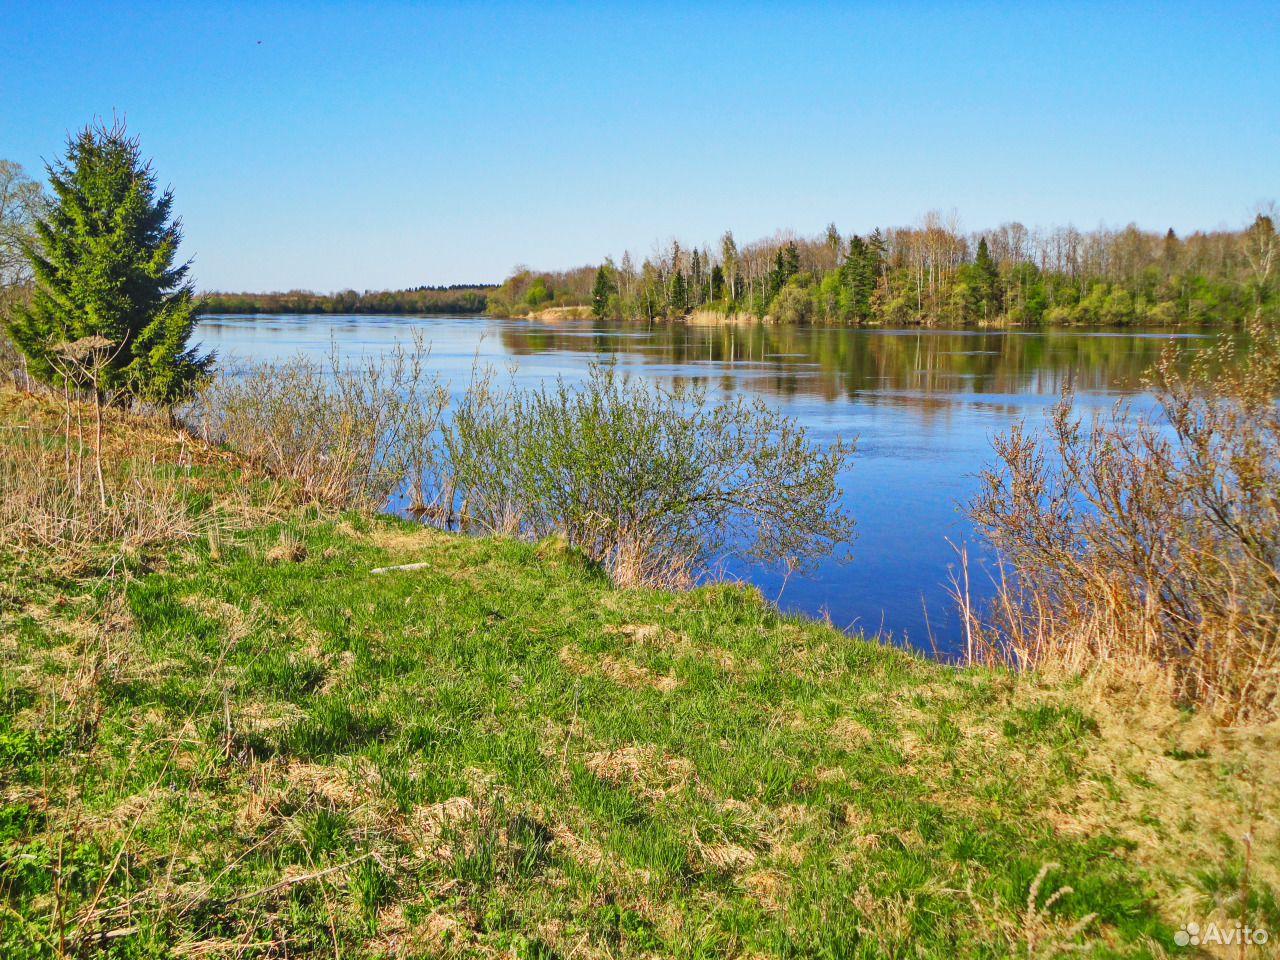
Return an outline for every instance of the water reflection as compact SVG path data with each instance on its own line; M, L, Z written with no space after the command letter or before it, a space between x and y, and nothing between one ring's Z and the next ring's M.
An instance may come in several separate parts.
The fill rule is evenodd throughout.
M512 323L501 328L502 345L514 356L585 353L631 355L644 363L678 367L703 364L726 365L735 372L723 381L728 390L747 385L788 398L803 393L834 402L841 399L919 404L926 411L975 395L1057 394L1068 381L1084 393L1130 393L1141 389L1142 379L1172 338L1194 343L1203 339L1201 334L1062 331L956 331L822 328L728 325L720 327L668 326L622 330L611 324L560 324Z

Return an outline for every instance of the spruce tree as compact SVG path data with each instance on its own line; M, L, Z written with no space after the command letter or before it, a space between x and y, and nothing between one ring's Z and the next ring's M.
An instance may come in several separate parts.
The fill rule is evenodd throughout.
M887 242L883 237L879 228L877 226L867 240L867 245L870 252L870 261L874 269L875 275L879 276L880 269L887 252Z
M30 373L51 384L68 375L81 387L91 385L59 360L76 341L101 343L101 361L91 384L99 392L170 404L184 398L213 364L212 354L200 355L188 345L197 320L188 263L175 263L181 236L181 221L172 218L173 191L157 192L157 181L149 163L142 159L137 138L130 138L121 122L90 126L68 140L66 157L47 168L54 199L50 211L35 224L35 241L25 246L37 282L30 306L19 311L7 327L13 340L30 360Z
M778 249L775 253L775 261L773 270L767 275L767 302L771 302L790 279L798 274L800 270L800 261L798 249L794 241L790 241L786 246Z
M985 236L980 238L974 262L974 270L976 290L984 318L1000 310L1000 295L998 267L990 254Z
M787 279L785 261L783 251L780 247L775 253L775 260L773 268L766 277L766 305L773 300Z
M683 317L688 311L688 284L682 271L677 270L674 274L671 284L670 292L671 318Z
M607 266L602 264L598 270L595 281L592 298L592 310L595 317L603 319L608 309L609 300L614 291L614 285L611 279Z
M850 237L847 255L839 271L841 283L845 291L844 300L850 319L865 321L871 317L871 300L874 292L876 279L876 269L874 263L874 252L862 238L856 234Z
M712 267L710 279L710 301L719 301L722 297L725 291L725 277L724 272L721 266L717 264Z
M797 276L800 271L800 258L798 248L795 242L791 241L787 245L785 249L785 272L784 283L792 277Z

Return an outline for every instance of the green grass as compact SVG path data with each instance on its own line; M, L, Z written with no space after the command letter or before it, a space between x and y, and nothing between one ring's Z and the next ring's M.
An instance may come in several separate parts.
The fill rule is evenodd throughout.
M24 922L7 927L36 957L59 933L45 878L56 856L73 858L58 915L75 916L105 883L98 906L139 898L110 922L137 929L111 942L115 956L158 956L178 942L289 942L291 955L332 952L335 936L344 956L374 955L392 945L569 957L579 944L606 955L871 957L901 951L932 956L1001 956L1020 934L1028 891L1043 863L1058 862L1044 893L1071 884L1046 921L1060 929L1097 913L1083 937L1105 935L1102 954L1143 955L1142 941L1170 942L1140 872L1123 861L1124 844L1106 834L1064 841L1036 810L1071 773L1095 728L1076 708L1015 704L1013 682L996 674L961 673L778 614L753 591L717 586L682 595L620 591L568 549L413 532L389 520L336 524L312 519L289 529L306 547L301 562L265 563L281 530L264 528L214 562L195 549L167 570L135 580L125 594L134 632L97 690L92 722L46 710L37 734L26 724L51 689L28 671L62 645L52 624L21 647L28 670L7 674L0 758L17 784L5 806L6 895ZM75 788L77 817L51 849L44 818ZM424 558L431 569L370 576L373 567Z
M1156 854L1192 836L1215 797L1201 785L1190 801L1174 796L1156 765L1201 772L1227 762L1216 750L1171 743L1126 758L1080 690L984 670L957 670L780 614L755 591L720 585L681 594L621 590L566 546L445 535L393 520L292 511L287 522L261 523L217 541L192 540L126 582L48 578L11 556L0 568L12 585L0 608L0 957L84 956L368 957L385 956L813 958L1051 956L1058 947L1089 944L1094 957L1155 957L1174 947L1170 891L1195 890L1210 910L1240 888L1246 861L1225 813L1217 861L1181 864ZM1256 845L1249 909L1275 924L1275 892L1257 879L1276 859ZM370 569L410 561L430 567L372 576ZM1174 827L1168 803L1188 821Z

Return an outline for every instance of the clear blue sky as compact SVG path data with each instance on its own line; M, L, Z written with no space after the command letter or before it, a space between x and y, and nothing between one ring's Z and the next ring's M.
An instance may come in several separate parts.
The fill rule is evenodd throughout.
M956 209L969 229L1016 219L1028 224L1124 225L1180 230L1240 225L1258 200L1280 199L1280 4L840 4L275 4L7 3L0 18L0 155L37 172L61 150L67 133L97 115L124 113L163 182L173 185L201 289L368 288L501 279L513 265L572 266L666 241L711 242L730 227L742 242L786 228L812 234L833 220L845 231L912 222L929 209Z

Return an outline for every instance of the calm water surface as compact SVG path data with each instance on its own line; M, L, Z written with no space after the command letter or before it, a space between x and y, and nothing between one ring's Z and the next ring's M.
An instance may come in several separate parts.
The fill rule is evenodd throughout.
M1022 417L1039 424L1065 383L1072 383L1083 406L1108 406L1129 395L1143 403L1142 378L1172 337L1193 350L1210 342L1197 334L1059 331L966 331L749 327L642 326L594 322L545 322L483 318L275 315L251 317L205 317L196 336L225 360L275 360L305 354L327 356L332 347L351 357L383 352L421 330L432 345L432 364L456 393L465 389L475 363L489 364L525 383L582 376L592 358L613 357L630 373L666 382L701 380L716 390L758 393L806 426L815 438L856 437L857 452L842 481L846 505L858 522L849 562L824 564L812 577L791 577L781 594L782 608L830 618L840 628L886 633L913 646L953 653L959 645L958 623L945 589L958 545L969 546L973 592L980 598L991 593L990 564L960 507L976 491L976 475L991 458L991 438ZM730 566L730 572L758 584L771 599L784 587L778 572Z

